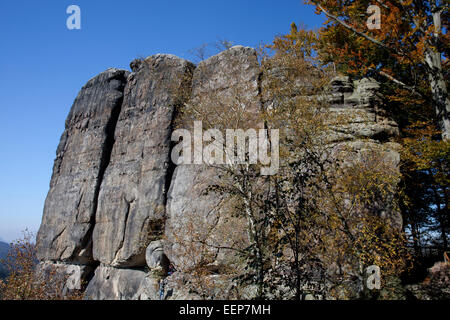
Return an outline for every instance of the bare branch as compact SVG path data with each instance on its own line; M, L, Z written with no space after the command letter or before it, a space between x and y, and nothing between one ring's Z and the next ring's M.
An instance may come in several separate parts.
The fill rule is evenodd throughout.
M383 43L359 31L354 28L348 24L341 20L336 16L330 13L326 10L319 4L313 1L311 2L316 5L321 11L325 13L326 16L334 20L349 30L353 32L371 42L377 45L382 48L400 55L404 56L405 54L401 52L394 48L390 47Z
M385 72L381 70L374 69L370 69L385 77L393 82L398 85L416 95L422 98L423 98L423 95L419 92L415 90L415 87L411 86L408 85L390 75Z

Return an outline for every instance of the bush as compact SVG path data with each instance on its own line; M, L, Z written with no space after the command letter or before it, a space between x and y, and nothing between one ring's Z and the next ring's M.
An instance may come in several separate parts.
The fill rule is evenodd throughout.
M22 239L17 240L11 244L11 249L6 258L0 263L6 266L8 275L4 280L0 280L0 300L77 300L82 299L83 295L78 291L68 291L65 286L66 278L54 269L47 272L38 272L37 268L38 262L36 254L36 247L34 241L34 235L26 230Z

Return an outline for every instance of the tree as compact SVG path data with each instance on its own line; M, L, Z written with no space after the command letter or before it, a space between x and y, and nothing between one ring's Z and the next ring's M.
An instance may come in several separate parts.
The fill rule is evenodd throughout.
M420 246L426 244L431 245L437 237L432 234L440 233L440 245L443 251L448 250L448 245L450 228L449 217L450 180L449 171L450 141L440 141L435 139L436 132L432 124L425 122L419 122L408 128L408 134L403 139L402 167L404 184L402 202L405 219L410 232L417 255L421 255Z
M323 283L326 267L320 260L318 253L322 234L319 230L319 217L321 213L315 202L318 190L324 186L320 181L325 173L325 167L328 162L327 153L330 149L325 140L327 109L323 94L330 79L330 73L320 66L313 52L313 46L318 40L316 33L302 29L298 30L296 26L292 24L292 32L296 35L295 39L291 36L276 38L273 45L268 47L275 53L262 59L263 77L263 89L265 102L264 115L266 125L271 128L282 128L280 136L280 150L281 160L280 169L276 175L270 177L270 189L267 209L273 221L271 226L274 252L278 259L275 275L280 278L282 283L293 290L295 299L300 300L305 291L305 285L313 283L314 281Z
M265 112L267 126L286 128L281 135L280 148L283 159L279 174L271 178L273 191L269 200L274 221L272 228L276 230L277 249L280 253L287 248L290 253L283 257L290 267L292 282L287 282L295 291L295 298L299 299L305 288L305 283L316 277L321 285L316 291L335 297L361 297L364 286L365 268L376 263L387 280L395 277L406 269L407 256L403 234L398 222L390 216L397 211L395 197L399 174L395 164L390 163L387 151L373 142L364 142L369 151L355 150L343 143L338 149L330 140L330 129L342 119L334 119L326 102L327 84L334 72L333 65L325 64L315 50L321 39L320 35L292 24L290 34L276 38L271 48L276 53L265 62L269 68L264 73L270 76L263 88L270 93L267 100L271 102ZM384 279L385 288L389 287Z
M365 14L371 2L364 0L341 1L337 0L309 0L305 2L315 5L318 13L324 13L328 18L326 27L321 30L322 40L319 52L325 62L335 62L340 70L362 76L372 76L385 79L390 82L391 89L399 89L415 96L433 107L443 138L447 140L450 136L450 104L447 85L450 47L449 37L447 32L448 2L444 0L408 0L404 1L390 0L377 0L376 4L380 10L381 16L381 28L370 30L365 26L369 15Z
M245 247L245 239L241 232L241 221L224 213L215 219L209 219L196 212L187 212L183 217L183 222L171 226L171 241L165 240L168 247L177 249L170 252L172 257L176 255L176 260L172 262L178 272L182 275L178 284L180 289L186 290L202 299L223 299L240 298L239 290L231 290L234 286L234 279L241 270L239 255ZM220 249L227 250L226 263L219 265L215 264ZM225 219L227 223L219 223L217 219Z
M65 287L67 278L55 269L47 270L47 272L39 272L36 268L38 260L37 260L35 243L33 241L34 237L32 233L25 231L23 238L18 240L11 244L11 249L4 263L8 269L8 274L7 278L0 282L0 299L5 300L79 300L83 298L82 293L76 290L68 292Z

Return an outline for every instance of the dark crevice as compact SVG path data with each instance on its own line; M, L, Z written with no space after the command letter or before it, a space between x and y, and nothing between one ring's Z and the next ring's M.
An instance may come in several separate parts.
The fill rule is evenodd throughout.
M90 264L90 268L87 270L82 279L82 291L85 291L87 287L87 286L94 276L95 274L96 269L99 267L100 263L101 262L95 261L94 262Z
M260 71L257 78L257 98L260 104L260 108L263 112L265 108L263 96L263 87L262 89L263 83L263 79L264 75L261 64L260 66Z
M116 79L122 81L122 84L118 90L122 92L122 96L118 99L112 109L110 118L109 118L104 130L106 137L103 145L97 180L94 191L93 206L91 213L91 219L89 222L90 227L83 239L80 248L74 254L75 259L71 260L81 260L80 262L87 265L94 266L92 277L96 267L99 265L99 262L94 260L92 247L93 243L92 239L94 228L96 224L96 216L101 185L107 168L110 162L112 152L115 141L115 131L122 107L124 96L124 91L127 75L125 74L121 74L120 79ZM80 257L80 252L83 250L87 250L89 256L85 257Z
M134 200L129 202L125 198L124 200L126 203L126 211L124 219L124 228L123 232L122 237L117 250L114 257L113 261L116 260L117 256L119 252L122 248L125 241L126 231L127 226L128 224L128 220L131 209L131 205L134 201Z
M165 210L167 211L168 196L171 184L176 167L176 164L172 161L171 156L173 149L177 143L171 140L171 136L176 127L176 123L182 115L182 108L184 107L184 103L189 99L192 93L192 89L193 73L196 68L193 64L189 64L186 66L186 70L180 84L181 92L183 92L184 88L189 88L189 97L183 94L180 94L180 97L177 97L173 109L170 127L169 142L168 165L165 177L165 182L164 197L163 201Z
M168 165L165 177L165 181L164 198L164 207L166 208L168 200L168 196L171 184L176 167L176 165L171 159L171 157L172 151L176 143L172 141L170 141L169 154L169 158Z

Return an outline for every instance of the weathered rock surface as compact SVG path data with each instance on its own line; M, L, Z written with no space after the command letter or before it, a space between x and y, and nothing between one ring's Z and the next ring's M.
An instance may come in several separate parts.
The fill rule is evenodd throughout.
M142 282L146 276L146 271L135 269L122 269L101 265L96 269L95 274L91 281L90 281L85 293L85 299L102 300L135 300L139 299L138 293Z
M37 241L42 271L55 263L63 274L69 275L68 287L77 289L83 281L89 281L86 293L87 299L159 299L160 276L165 276L170 262L177 266L189 267L183 240L202 232L214 230L211 244L226 246L229 241L243 241L239 236L244 224L236 221L225 230L219 209L222 198L214 193L205 194L205 189L220 178L218 169L201 165L175 165L170 160L172 147L171 136L179 109L184 103L187 96L179 92L188 92L192 103L200 103L214 111L215 106L239 103L247 111L256 115L261 111L264 92L262 88L263 77L254 48L236 46L202 62L196 67L189 62L171 55L157 55L131 62L132 73L123 70L109 69L88 82L76 99L66 122L66 127L58 147L50 189L45 205L43 218ZM399 131L381 106L381 99L377 96L378 84L370 79L352 81L347 77L338 77L332 81L328 99L331 103L330 119L339 119L330 127L329 142L338 149L343 146L352 148L357 155L372 149L379 150L393 167L398 167L399 155L394 144L388 140ZM182 288L189 274L178 271L166 278L167 290L163 295L165 299L198 298ZM213 248L215 262L208 267L217 271L225 260L224 249ZM226 288L230 285L223 275L215 274L210 278ZM310 86L306 78L299 81L299 88Z
M363 162L378 156L386 165L386 174L395 174L399 173L400 155L400 145L389 140L399 134L398 126L389 116L383 104L383 100L378 91L380 87L375 80L368 78L352 81L346 76L340 76L333 79L330 84L331 94L327 97L332 105L328 108L330 123L330 129L327 133L327 139L332 147L332 153L338 156L343 149L346 158L339 158L345 163ZM394 209L394 198L389 204L383 203L382 208L378 210L381 217L400 230L402 226L402 219L399 211Z
M145 249L150 241L160 238L163 233L166 197L170 175L170 149L173 115L178 103L177 88L183 85L191 85L185 81L194 66L189 62L171 55L156 55L141 61L135 61L131 64L133 72L128 79L123 104L115 132L115 141L110 162L105 174L99 197L99 201L93 238L94 246L94 258L102 263L114 266L128 267L145 266Z
M161 267L163 274L167 274L169 267L170 262L164 252L164 246L163 241L159 240L150 243L146 250L146 259L147 265L150 270Z
M112 145L115 126L122 102L124 89L128 72L123 70L109 69L90 80L81 90L74 102L66 121L66 126L61 138L58 148L48 195L45 202L44 212L41 226L37 236L37 249L39 259L70 262L92 263L91 242L91 236L95 221L98 194L104 171L109 160L109 155Z
M50 275L53 279L57 279L60 281L65 283L65 290L81 290L85 288L88 280L89 280L95 269L95 266L85 265L76 265L45 261L47 262L40 262L38 268L39 272L44 272L44 275Z
M330 89L331 93L327 98L331 104L329 110L330 114L330 118L335 120L339 124L332 127L336 134L330 136L330 141L342 141L356 139L374 139L382 142L386 141L390 138L398 135L399 131L396 123L390 119L382 103L382 97L378 94L379 85L375 80L367 78L360 80L352 81L346 76L341 76L333 79L330 84Z
M220 174L220 170L203 165L194 164L188 165L184 164L176 167L170 186L167 205L166 236L168 249L167 253L170 260L176 265L188 266L192 261L181 260L181 258L177 253L184 251L180 248L191 235L193 229L197 225L202 225L205 233L210 232L214 229L219 227L220 216L218 208L222 199L218 194L211 192L206 195L205 191L208 186L216 184ZM249 111L258 113L261 107L258 94L260 70L255 49L246 47L237 46L201 62L196 69L193 77L192 104L201 104L208 108L217 108L221 103L236 104L240 101L245 101L245 106ZM211 244L220 245L226 245L222 242Z

